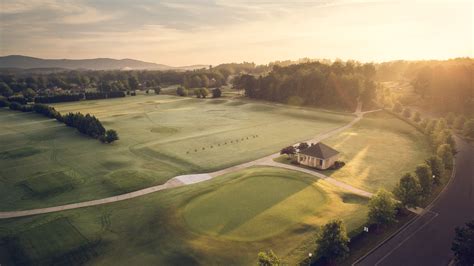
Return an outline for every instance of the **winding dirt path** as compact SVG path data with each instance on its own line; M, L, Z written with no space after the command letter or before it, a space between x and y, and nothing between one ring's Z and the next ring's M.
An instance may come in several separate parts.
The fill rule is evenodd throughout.
M221 175L241 170L253 166L269 166L283 168L308 173L345 190L366 197L371 197L372 193L359 189L324 175L318 172L295 166L275 162L274 159L280 156L279 152L265 157L252 161L210 173L185 175L177 176L169 180L164 184L147 188L124 194L95 200L69 204L59 206L18 211L14 211L0 212L0 219L14 218L62 211L106 204L130 199L142 196L159 191L192 184L205 181ZM312 139L306 141L309 142L318 142L337 134L351 127L362 119L364 114L374 112L382 110L381 109L364 112L361 111L361 105L359 102L356 112L354 113L355 117L352 121L345 125L321 134Z

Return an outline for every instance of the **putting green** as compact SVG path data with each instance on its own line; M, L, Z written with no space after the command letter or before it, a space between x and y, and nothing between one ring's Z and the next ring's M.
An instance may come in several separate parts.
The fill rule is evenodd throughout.
M244 241L253 241L280 234L288 228L304 221L308 217L316 214L324 207L327 200L323 191L311 180L298 179L291 176L291 172L274 172L267 175L263 173L251 173L216 190L202 195L194 199L185 207L184 216L188 225L194 230L215 236Z

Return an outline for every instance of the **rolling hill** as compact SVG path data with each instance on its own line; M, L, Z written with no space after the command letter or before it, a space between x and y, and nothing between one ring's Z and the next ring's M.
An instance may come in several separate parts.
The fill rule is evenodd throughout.
M106 70L115 70L119 69L130 70L177 70L187 70L201 68L204 66L200 65L181 67L176 67L130 59L116 59L106 58L84 59L44 59L19 55L10 55L6 56L0 57L0 68L19 69L38 69L47 68L70 69Z

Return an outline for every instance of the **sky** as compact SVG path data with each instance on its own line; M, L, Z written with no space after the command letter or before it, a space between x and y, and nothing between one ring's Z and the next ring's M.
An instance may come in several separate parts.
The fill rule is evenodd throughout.
M356 60L367 62L376 62L394 60L444 59L458 57L474 56L473 48L474 0L400 0L396 1L378 0L285 0L246 1L238 0L193 1L151 0L0 0L0 56L18 54L44 58L64 58L77 59L105 57L120 59L129 58L175 66L199 64L214 64L245 61L265 64L272 61L305 58Z

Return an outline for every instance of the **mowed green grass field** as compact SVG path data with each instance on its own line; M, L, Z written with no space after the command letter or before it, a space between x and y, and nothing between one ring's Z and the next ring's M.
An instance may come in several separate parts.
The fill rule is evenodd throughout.
M61 113L74 112L90 113L98 117L106 127L118 130L120 140L108 146L80 134L76 130L36 114L16 112L6 109L0 110L0 211L15 210L52 206L106 197L161 184L176 175L212 171L255 159L273 153L290 144L313 137L320 133L341 126L354 118L350 115L305 108L300 108L230 98L208 99L185 98L168 95L142 95L117 99L75 102L54 105Z
M418 164L425 163L423 162L431 156L431 150L429 144L425 136L407 123L385 112L381 111L380 112L370 113L364 116L362 120L351 128L337 135L323 141L342 153L340 159L347 164L340 169L335 171L323 171L323 173L346 183L365 190L374 192L381 188L392 190L404 173L413 172Z
M255 265L257 252L271 248L289 265L297 264L316 248L314 239L320 225L334 218L343 219L349 232L365 224L367 212L367 199L351 194L314 177L303 173L270 167L254 167L224 175L202 183L159 192L122 202L58 213L0 221L0 238L8 236L10 241L0 245L0 254L10 254L4 250L15 250L20 254L25 254L27 260L42 261L54 254L55 258L75 264L87 260L87 264L108 265L190 265L194 264L213 265ZM16 262L16 257L4 255L0 260ZM68 240L65 245L57 245L59 238Z

